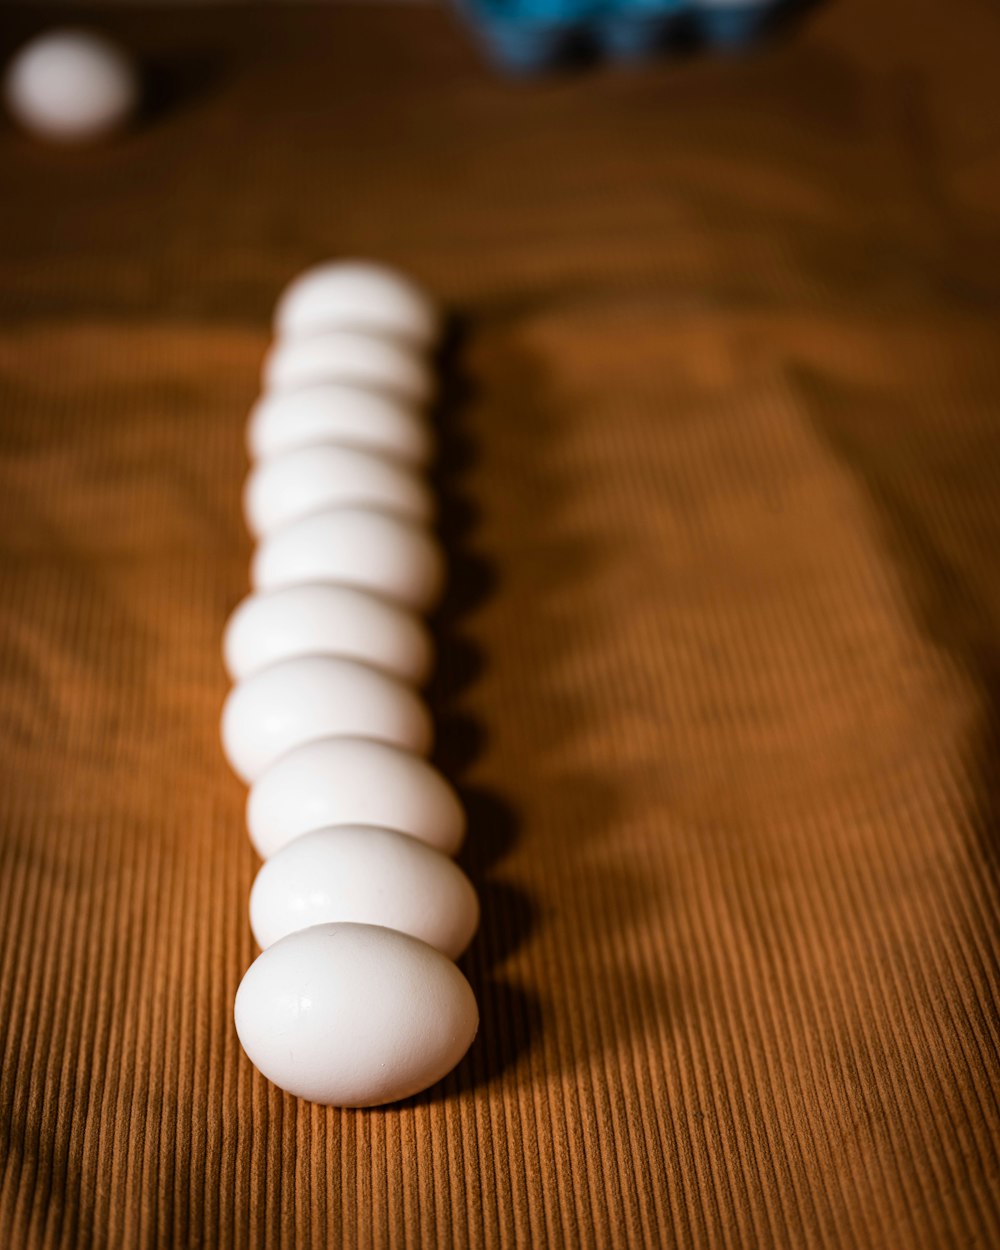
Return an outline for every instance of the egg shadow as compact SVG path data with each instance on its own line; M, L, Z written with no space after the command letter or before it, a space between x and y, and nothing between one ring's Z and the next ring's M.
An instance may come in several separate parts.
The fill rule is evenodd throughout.
M158 52L143 58L142 65L143 86L138 115L140 126L155 126L181 111L197 105L221 86L225 78L225 58L220 50L208 48L190 48L167 53Z
M437 728L433 762L456 788L467 812L469 835L458 860L480 894L481 924L471 948L461 962L476 992L480 1010L479 1040L445 1085L445 1091L467 1090L491 1081L523 1055L537 1035L542 1018L537 998L496 975L495 968L527 940L536 923L536 907L524 892L490 877L491 869L512 849L520 834L520 817L505 797L462 782L489 744L489 730L481 721L456 708L456 701L486 670L487 660L481 649L463 630L465 617L498 591L499 579L495 563L475 548L474 535L482 513L465 489L464 478L478 462L479 448L467 422L477 391L461 367L469 326L457 317L450 322L437 360L441 389L436 415L439 443L432 479L439 505L438 528L449 566L448 588L431 622L437 653L435 672L426 692ZM431 1091L415 1101L431 1101L440 1096Z
M471 344L467 326L454 326L442 358L443 394L439 417L440 453L435 479L441 504L440 533L452 567L448 593L432 623L440 661L427 695L439 729L434 762L458 790L468 815L469 836L458 860L482 897L480 930L460 963L476 993L481 1017L478 1039L460 1065L439 1085L414 1100L424 1108L531 1074L552 1073L570 1063L597 1062L642 1038L652 1047L664 1046L684 1005L670 955L655 959L623 957L671 905L661 882L650 880L621 848L622 785L620 770L585 758L575 747L607 713L584 684L565 682L566 662L593 663L596 640L583 613L566 613L567 606L599 591L617 548L599 529L580 530L569 518L583 488L576 468L563 455L572 417L534 344L524 341L522 308L489 312L482 341ZM545 569L545 589L524 619L506 601L490 606L491 630L519 630L511 655L486 656L468 637L468 619L501 590L502 560L517 558L529 539L535 569L512 565L503 594L516 605ZM564 845L551 891L535 876L531 894L502 878L501 864L518 853L527 822L508 794L532 794L532 817L552 856L554 838ZM496 560L478 544L480 521L498 483L483 479L485 469L507 476L509 488L531 505L530 530L496 536ZM511 664L533 675L534 694L526 710L495 704L496 725L469 716L464 694L486 675L514 680ZM479 785L475 766L503 730L511 792ZM461 374L463 358L478 361L490 380L482 394ZM465 494L473 474L480 483L480 505ZM665 815L663 837L671 837L671 820Z
M481 998L481 1037L447 1091L516 1071L551 1075L566 1066L600 1061L640 1042L662 1048L683 1011L682 991L670 952L652 955L643 947L650 923L659 927L673 904L664 883L642 872L641 860L627 852L628 777L616 761L594 756L585 743L606 732L618 706L569 673L586 673L606 664L603 636L593 628L589 605L609 603L605 580L619 558L619 540L605 532L591 506L581 524L581 502L591 488L570 453L576 436L574 398L533 332L535 314L524 306L487 309L470 357L483 372L483 390L470 413L483 441L485 466L502 480L480 480L483 505L505 510L502 533L492 526L500 569L509 560L502 601L490 607L491 637L510 637L511 649L494 657L500 689L531 678L531 693L513 705L493 704L511 789L502 793L473 787L454 772L469 811L470 836L461 861L484 898L481 932L462 963ZM528 867L518 843L530 825L507 795L531 795L530 829L553 875L551 883ZM530 872L530 895L501 881L496 868L508 857L517 858L520 872ZM466 434L460 448L465 464L476 464L476 449ZM666 801L661 837L671 839L675 826ZM442 767L461 745L442 737ZM466 550L476 536L475 525L460 538ZM468 766L455 754L454 768Z

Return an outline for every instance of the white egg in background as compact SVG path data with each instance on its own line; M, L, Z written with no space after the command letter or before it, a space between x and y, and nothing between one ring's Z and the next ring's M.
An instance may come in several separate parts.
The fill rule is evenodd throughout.
M318 1103L348 1107L375 1106L405 1098L432 1085L456 1066L471 1045L478 1027L478 1011L471 987L453 962L425 942L384 927L353 924L323 924L292 933L265 950L250 967L238 988L234 1010L236 1029L246 1054L263 1075L287 1092Z
M425 466L433 455L434 437L426 418L410 403L377 391L345 384L328 383L263 395L251 410L247 427L247 449L251 458L257 460L302 447L331 443L381 453L418 466Z
M264 862L254 882L249 903L251 929L258 944L264 949L289 933L323 922L352 922L380 925L411 934L455 960L468 946L478 925L479 907L476 893L467 876L450 858L413 837L391 830L360 826L340 826L318 830L295 839Z
M282 391L329 382L353 384L378 390L416 404L428 403L434 393L434 376L426 360L402 343L346 330L335 330L308 337L280 340L267 352L262 371L263 388L270 391Z
M298 656L330 654L361 661L415 685L425 682L433 662L433 643L428 629L415 613L376 594L327 581L288 586L247 596L230 615L223 638L223 653L227 671L236 681L276 662Z
M329 580L379 593L417 611L428 611L437 602L444 585L444 559L440 546L423 526L370 509L340 508L311 515L290 523L267 537L258 545L251 562L251 581L255 589L267 590L298 583Z
M381 741L361 738L333 737L303 744L282 756L252 784L247 804L247 828L257 852L266 859L298 836L329 825L365 825L392 829L414 837L448 855L457 854L465 834L466 816L456 793L436 768L420 756Z
M414 471L384 456L355 449L333 446L320 446L298 449L272 458L256 466L248 476L243 493L243 512L251 534L260 537L312 513L342 506L367 507L396 514L421 523L431 522L436 503L428 484Z
M421 348L431 347L438 335L440 318L432 300L416 283L397 270L376 262L352 259L321 263L305 271L290 283L279 299L275 315L275 331L282 336L303 335L334 328L346 328L384 334L401 338Z
M418 753L427 753L433 741L432 721L426 705L410 686L368 665L337 657L307 656L280 661L241 680L230 692L223 706L221 732L223 748L232 768L245 781L252 781L284 754L303 743L336 735L364 737L385 741Z
M93 141L123 127L135 111L140 93L138 73L132 58L123 48L101 35L86 30L66 29L41 34L17 52L6 71L3 87L8 108L24 127L49 139L65 142Z

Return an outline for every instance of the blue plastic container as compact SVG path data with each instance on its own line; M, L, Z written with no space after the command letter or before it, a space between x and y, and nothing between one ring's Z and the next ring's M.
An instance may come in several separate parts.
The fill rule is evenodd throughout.
M769 2L736 0L702 0L694 5L694 15L699 33L706 43L717 48L739 50L753 41L759 34L765 22L777 6L773 1Z
M667 50L689 10L688 0L621 0L617 3L613 1L603 5L593 24L594 34L603 52L609 57L629 60L645 58Z
M531 74L558 67L573 58L579 49L579 40L596 10L596 0L524 0L457 0L460 10L476 32L487 54L501 68L514 74Z
M460 12L475 32L490 59L506 72L523 75L543 72L596 53L611 59L641 59L670 49L673 43L683 38L682 31L694 31L700 40L711 47L734 49L750 44L776 7L778 0L455 0Z

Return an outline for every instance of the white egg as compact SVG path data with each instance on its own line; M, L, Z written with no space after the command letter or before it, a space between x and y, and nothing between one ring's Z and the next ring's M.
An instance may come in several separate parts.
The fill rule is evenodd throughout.
M247 802L247 826L253 844L262 858L267 858L296 837L328 825L368 825L395 830L414 837L450 856L458 852L465 834L465 813L454 791L437 770L419 756L386 743L364 738L333 737L301 745L280 758L253 783Z
M9 109L24 127L48 138L69 142L90 141L122 127L135 109L139 94L138 77L132 60L124 50L103 36L82 30L66 29L40 35L19 51L6 72L4 88Z
M337 655L367 663L403 680L420 685L430 672L434 648L427 628L414 613L376 594L333 583L318 582L284 587L273 591L256 593L244 599L231 614L223 637L223 654L228 673L237 680L281 660L308 655Z
M426 482L412 470L384 456L354 449L327 445L298 449L270 459L255 467L247 478L243 494L243 509L248 528L255 537L263 536L312 513L342 506L360 506L393 513L418 522L430 522L434 512L434 498Z
M308 337L280 340L271 348L265 359L262 372L263 387L267 390L282 391L324 383L346 383L374 389L416 404L428 403L434 391L434 378L428 363L405 345L394 341L345 330L335 330Z
M275 316L275 330L281 336L306 335L329 329L347 328L399 337L423 349L432 345L438 333L439 317L431 299L409 278L385 265L361 260L346 260L315 265L293 280L280 297Z
M281 661L244 678L230 692L223 707L221 733L224 751L235 772L246 782L255 779L281 756L303 743L338 735L365 737L386 741L415 752L427 753L433 740L432 720L424 702L409 686L372 667L351 660L327 656L305 656Z
M478 1012L473 992L454 962L417 938L384 927L353 924L323 924L292 933L263 952L246 972L236 995L234 1014L238 1037L248 1057L263 1075L287 1092L320 1103L337 1106L375 1106L405 1098L434 1084L458 1063L471 1044L478 1027Z
M353 922L385 926L421 939L454 960L468 947L478 925L479 907L476 892L466 875L451 859L407 834L373 827L343 826L322 829L296 838L264 863L250 893L250 923L257 943L264 949L289 933L324 922Z
M314 514L291 523L265 538L255 550L250 569L253 588L266 590L297 583L330 580L380 593L417 611L428 611L439 598L444 582L444 559L439 545L422 526L369 509L342 508Z
M433 450L433 436L427 421L405 402L376 391L349 385L330 383L262 396L249 415L247 430L247 448L252 459L260 459L301 447L330 443L378 452L421 467L428 462Z

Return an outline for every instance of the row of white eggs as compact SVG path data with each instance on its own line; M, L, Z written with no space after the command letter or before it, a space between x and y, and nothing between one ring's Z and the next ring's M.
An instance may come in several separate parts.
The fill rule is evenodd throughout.
M432 669L433 645L421 616L440 596L445 574L442 552L430 531L436 503L422 472L434 450L424 411L435 385L424 351L435 342L439 324L432 304L412 283L382 266L353 262L319 266L294 282L276 308L277 341L264 362L264 395L250 414L246 443L253 465L244 490L244 519L258 543L251 565L252 594L231 614L223 640L224 663L235 683L222 710L222 742L231 766L250 787L246 825L264 862L250 894L250 926L262 950L236 994L235 1019L242 1046L263 1074L290 1093L337 1106L372 1106L406 1097L439 1080L465 1054L479 1023L472 989L453 962L470 943L480 918L476 891L453 859L465 835L465 814L453 789L426 759L434 738L431 716L417 689Z

